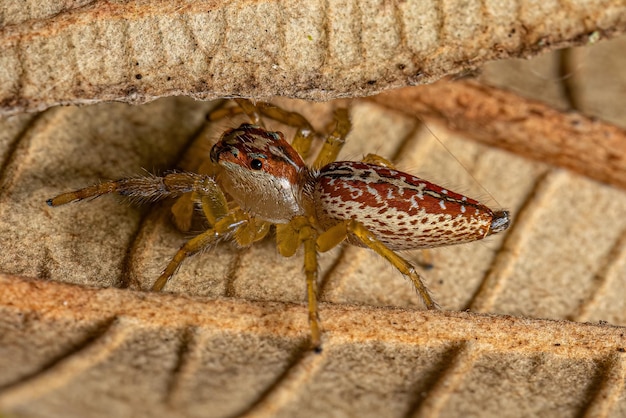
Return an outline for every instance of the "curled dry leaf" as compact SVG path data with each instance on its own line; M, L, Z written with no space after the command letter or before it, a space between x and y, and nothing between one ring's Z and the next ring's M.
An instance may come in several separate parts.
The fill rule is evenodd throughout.
M626 7L621 0L566 2L543 2L417 1L269 1L247 0L223 2L153 0L140 2L39 2L30 9L11 1L0 10L0 98L1 112L8 113L46 108L56 104L85 103L112 100L140 103L160 97L182 94L204 99L232 96L258 97L283 96L320 100L368 95L390 88L431 82L445 75L475 68L489 60L508 57L522 57L560 47L588 44L623 32L626 27Z

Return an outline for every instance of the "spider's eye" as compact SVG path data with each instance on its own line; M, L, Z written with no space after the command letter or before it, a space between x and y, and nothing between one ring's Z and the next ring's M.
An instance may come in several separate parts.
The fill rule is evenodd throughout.
M263 166L263 164L261 160L259 159L253 159L252 161L251 159L250 165L251 169L256 170L260 170Z

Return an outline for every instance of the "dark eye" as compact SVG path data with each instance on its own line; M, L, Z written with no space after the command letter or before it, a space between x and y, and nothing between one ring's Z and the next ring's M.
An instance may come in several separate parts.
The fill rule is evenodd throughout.
M263 164L261 160L257 159L253 159L250 163L250 167L254 170L259 170L262 168Z

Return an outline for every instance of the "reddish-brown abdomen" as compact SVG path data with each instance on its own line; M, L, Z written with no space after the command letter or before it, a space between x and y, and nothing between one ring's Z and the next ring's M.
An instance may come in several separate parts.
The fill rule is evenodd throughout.
M481 239L488 235L493 221L503 215L494 215L493 211L481 203L428 182L406 173L384 167L360 162L337 161L322 168L317 179L314 192L317 218L324 229L340 221L352 219L361 223L380 240L392 249L401 250L425 248L456 244ZM500 212L506 214L508 223L508 213Z

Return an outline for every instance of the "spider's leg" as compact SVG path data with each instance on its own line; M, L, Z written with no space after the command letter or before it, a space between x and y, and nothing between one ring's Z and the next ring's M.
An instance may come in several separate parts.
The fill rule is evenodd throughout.
M259 108L251 100L240 98L232 99L238 106L227 106L229 107L222 106L214 110L207 114L206 119L207 121L212 122L225 118L233 118L234 116L243 114L247 115L251 123L259 126L264 127Z
M175 197L187 193L195 193L200 197L203 211L208 221L213 227L185 243L170 262L152 288L160 291L174 273L185 258L215 243L219 240L230 236L249 223L250 219L238 209L229 212L227 201L214 179L210 176L184 172L168 173L161 177L153 176L135 177L106 182L75 191L62 194L46 201L51 206L56 206L88 198L93 198L110 193L115 193L133 199L154 201L169 197Z
M242 247L246 247L264 238L270 230L271 223L252 218L250 218L247 222L242 224L236 231L234 237L238 245ZM240 212L242 218L245 214L238 209L236 210Z
M248 99L238 98L232 100L238 105L226 107L222 106L210 112L206 117L206 121L213 122L225 118L232 118L237 115L243 114L247 115L251 123L263 127L264 125L261 118L261 114L258 106Z
M437 309L438 307L432 298L428 290L424 284L422 278L411 263L390 249L381 242L366 228L361 224L355 221L351 221L347 224L347 228L352 235L365 245L386 259L404 275L410 279L423 301L427 309Z
M316 241L317 235L315 231L309 224L299 229L300 238L304 245L304 267L306 278L308 309L308 316L311 334L311 343L314 350L321 352L321 336L320 323L317 300L318 284L318 267Z
M183 260L188 257L218 242L221 237L213 228L211 228L188 241L180 248L159 277L153 285L152 288L153 291L161 291L179 267Z
M101 183L81 189L61 194L46 201L49 206L57 206L89 198L94 198L106 194L115 193L139 201L156 201L166 198L179 196L185 193L196 191L213 196L223 195L213 178L209 176L186 172L175 172L160 176L146 176L125 178Z
M280 107L264 102L259 102L255 104L259 110L264 116L289 126L295 127L297 130L291 144L294 149L301 155L303 159L307 159L311 147L313 138L318 134L309 121L300 113L288 111Z
M206 121L213 122L221 119L228 118L233 118L234 116L242 114L243 110L238 106L232 106L230 107L220 107L210 112L206 115Z
M363 162L380 166L392 169L396 168L394 163L384 157L381 156L376 154L368 153L362 160Z
M207 193L199 193L195 190L190 193L184 194L177 199L170 209L173 216L173 221L179 231L184 232L190 231L192 224L192 219L194 214L196 203L202 203L202 195ZM217 173L216 166L209 160L206 160L200 164L194 172L209 176L215 180ZM210 193L219 193L218 189L211 189ZM205 210L205 218L210 219L207 215ZM206 205L202 209L206 209ZM211 222L208 223L212 226Z
M171 212L173 216L173 221L177 229L182 232L187 232L191 229L192 223L192 219L195 207L195 202L199 200L195 192L191 192L180 196L171 207Z
M47 200L48 206L57 206L89 198L94 198L107 194L113 193L139 201L157 201L165 198L182 196L184 200L179 200L172 208L177 224L182 223L184 229L186 220L190 222L191 216L186 209L193 208L193 204L186 204L199 199L204 214L208 222L212 226L229 212L227 201L223 193L215 181L211 176L187 172L173 172L160 177L156 176L130 177L98 184L74 191L68 192Z
M153 291L160 291L174 274L181 264L186 258L223 240L236 236L240 229L245 228L254 220L249 218L249 216L237 208L228 213L217 220L213 227L186 242L177 252L158 279L157 279L152 288ZM268 233L265 230L264 234Z
M234 100L241 109L249 118L251 122L255 125L259 126L264 127L264 125L261 118L261 114L257 105L255 105L251 100L239 98Z
M293 255L301 243L304 245L304 267L306 278L308 310L308 314L311 336L311 343L314 350L320 353L321 349L321 331L317 300L318 286L317 233L315 229L306 217L300 216L293 219L289 224L281 225L277 225L277 244L279 252L284 256L289 256Z
M348 110L344 108L336 109L334 116L336 123L335 129L328 135L322 148L318 154L312 168L318 169L336 160L339 153L345 143L345 139L351 128L351 122L349 118Z
M331 227L319 235L317 239L317 247L320 252L326 252L340 244L346 239L348 231L347 229L349 221L343 221Z

